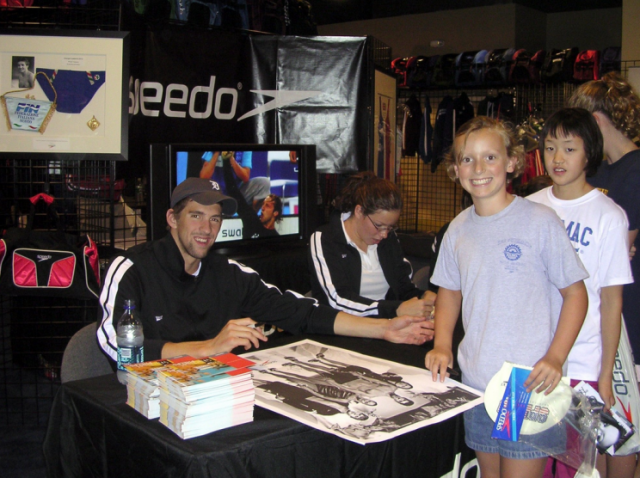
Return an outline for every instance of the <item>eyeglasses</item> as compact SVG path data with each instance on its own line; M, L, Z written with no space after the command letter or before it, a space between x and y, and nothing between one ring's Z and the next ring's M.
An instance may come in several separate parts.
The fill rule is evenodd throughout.
M387 233L394 232L400 228L396 225L392 226L384 226L376 224L370 217L371 216L367 215L366 216L370 221L377 231L381 232L382 233L386 232Z

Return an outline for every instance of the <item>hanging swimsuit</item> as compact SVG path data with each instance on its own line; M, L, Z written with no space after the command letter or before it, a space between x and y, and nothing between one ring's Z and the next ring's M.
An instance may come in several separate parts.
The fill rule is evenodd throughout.
M102 71L86 72L88 71L60 70L38 68L36 72L44 72L49 77L57 92L57 111L63 113L77 114L82 112L106 80L106 72ZM36 76L36 80L47 97L52 101L55 94L48 82L41 76Z

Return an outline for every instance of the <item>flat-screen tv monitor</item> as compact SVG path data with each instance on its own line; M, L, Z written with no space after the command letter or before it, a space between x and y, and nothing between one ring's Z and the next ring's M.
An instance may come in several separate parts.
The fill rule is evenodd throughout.
M187 143L174 143L165 145L151 145L151 177L152 233L156 238L165 233L166 225L165 213L169 206L170 194L174 187L189 177L207 178L218 182L225 194L235 198L238 204L238 212L233 216L224 219L214 247L233 250L245 246L244 252L250 253L257 250L257 246L299 243L306 243L316 226L316 157L314 145Z

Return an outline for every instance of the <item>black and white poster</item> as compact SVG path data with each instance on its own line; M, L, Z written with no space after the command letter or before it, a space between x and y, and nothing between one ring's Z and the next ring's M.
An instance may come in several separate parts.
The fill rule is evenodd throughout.
M307 340L286 346L245 354L246 358L258 364L252 368L256 395L256 404L315 428L361 444L380 442L450 418L483 402L482 393L448 378L444 383L433 381L429 371L368 356Z

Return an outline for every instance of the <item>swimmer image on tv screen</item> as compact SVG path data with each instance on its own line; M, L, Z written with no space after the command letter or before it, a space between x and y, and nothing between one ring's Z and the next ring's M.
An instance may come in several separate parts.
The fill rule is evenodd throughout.
M177 185L188 177L198 177L212 180L218 183L224 193L236 199L238 203L238 211L233 217L225 219L215 242L222 242L299 235L301 231L300 218L300 198L299 194L300 172L297 152L283 149L219 151L204 148L200 149L190 148L184 151L177 151L175 155L175 176Z

